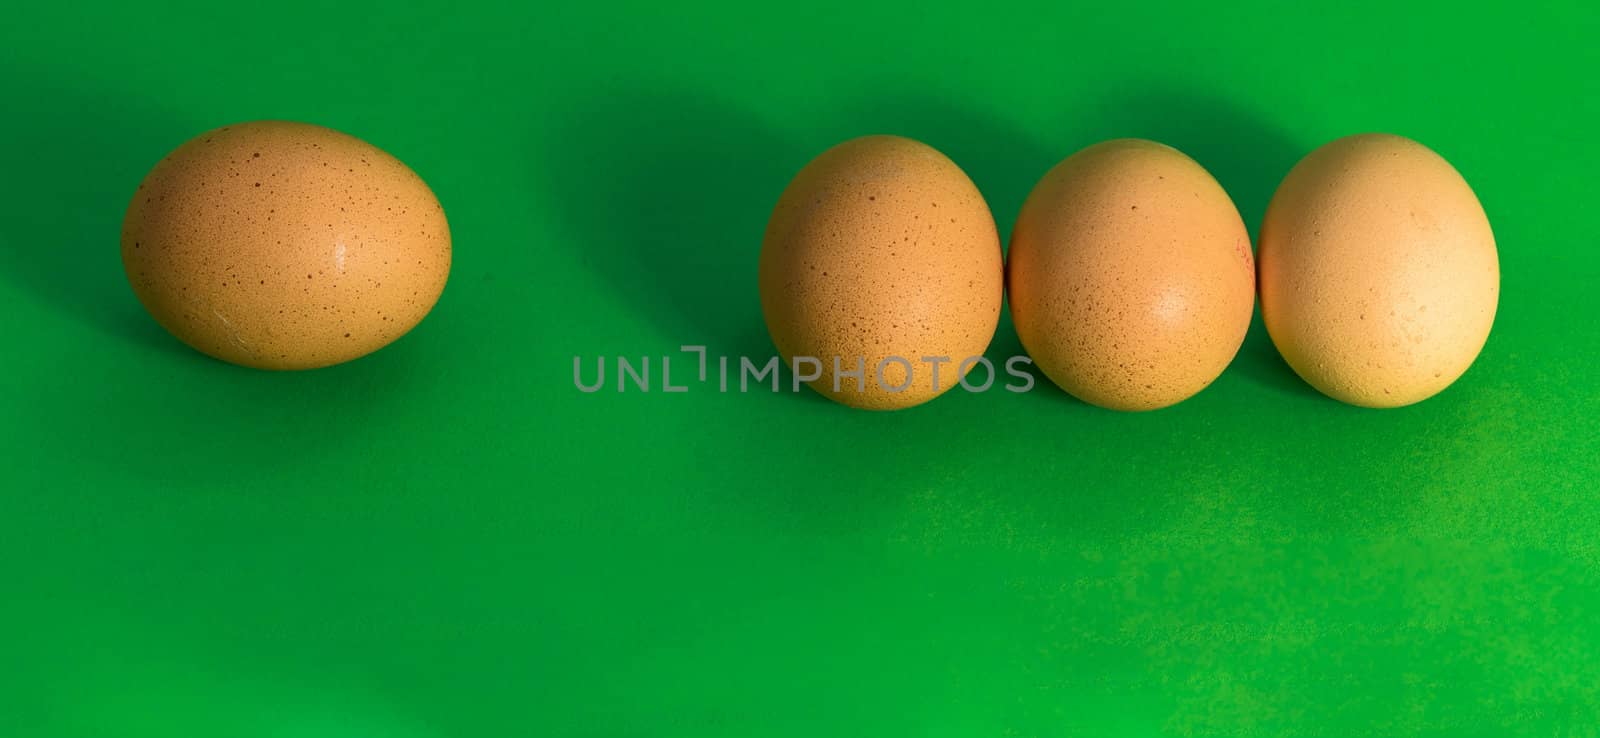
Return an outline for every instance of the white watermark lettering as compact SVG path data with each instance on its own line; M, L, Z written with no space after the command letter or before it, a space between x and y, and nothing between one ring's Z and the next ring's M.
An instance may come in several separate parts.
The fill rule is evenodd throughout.
M868 365L872 366L872 379L881 392L902 393L913 386L930 387L936 394L958 383L966 392L980 393L992 390L1000 379L995 360L979 355L957 358L948 356L922 356L914 360L901 356L833 356L829 357L793 356L786 363L780 356L754 357L721 355L715 357L716 391L727 394L734 383L729 378L736 372L739 393L748 393L752 385L778 394L785 385L780 377L786 372L790 374L789 391L800 392L802 385L815 383L819 390L831 384L834 393L846 392L852 381L857 394L868 391ZM572 360L574 387L583 394L597 393L613 382L618 393L652 391L651 372L652 356L605 356L587 357L575 355ZM712 355L705 345L682 345L679 350L695 363L697 379L674 380L671 355L661 355L657 386L659 392L678 394L689 392L701 386L711 387ZM1033 364L1029 357L1020 355L1004 359L1005 390L1015 393L1029 392L1037 385L1033 373L1025 368ZM948 366L958 373L954 381L942 369ZM608 372L608 358L615 368Z

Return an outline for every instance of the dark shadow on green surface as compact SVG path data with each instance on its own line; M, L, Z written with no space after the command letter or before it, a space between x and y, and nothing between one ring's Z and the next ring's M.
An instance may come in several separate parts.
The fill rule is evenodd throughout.
M1303 381L1283 359L1273 343L1264 326L1258 305L1246 337L1239 351L1229 368L1254 383L1278 393L1306 398L1321 397L1319 393Z
M163 153L180 143L188 126L141 100L122 99L82 83L66 82L32 68L0 69L0 94L13 103L6 122L8 143L0 149L0 197L7 205L7 215L0 227L0 276L46 306L67 314L114 339L140 342L153 350L187 351L146 315L128 286L120 261L120 232L122 215L141 178Z
M787 139L752 114L705 95L639 83L610 89L569 106L540 145L544 192L563 216L562 233L583 267L600 275L618 297L655 330L665 346L704 345L710 357L727 356L736 372L738 357L750 357L759 365L775 353L762 318L756 269L767 219L787 183L814 153ZM819 393L789 393L809 401L828 402ZM792 376L786 367L781 378L786 385Z
M762 320L757 285L757 266L766 220L788 180L808 161L808 153L750 114L703 95L642 86L604 90L562 112L547 141L540 142L544 191L565 219L561 230L584 267L598 274L670 345L703 344L715 355L761 357L773 352Z

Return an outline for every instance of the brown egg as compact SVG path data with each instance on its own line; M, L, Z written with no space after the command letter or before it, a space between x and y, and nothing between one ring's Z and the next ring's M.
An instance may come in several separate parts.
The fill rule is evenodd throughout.
M1228 195L1203 167L1172 147L1145 140L1121 139L1093 145L1065 159L1044 176L1027 199L1014 229L1007 264L1009 299L1020 340L1039 368L1064 390L1087 403L1118 410L1147 410L1169 406L1196 394L1218 377L1238 351L1247 330L1254 304L1254 271L1247 230Z
M152 316L173 335L201 352L232 363L266 369L309 369L348 361L380 349L411 330L431 310L446 283L451 261L451 239L442 207L425 183L400 161L364 141L330 129L302 123L265 121L232 125L207 132L183 144L155 166L136 192L122 226L122 256L133 290Z
M1291 170L1271 200L1260 233L1261 294L1264 323L1280 353L1298 374L1323 393L1347 403L1369 407L1396 407L1418 402L1442 391L1466 371L1484 346L1497 309L1499 282L1497 251L1488 219L1471 188L1448 162L1422 144L1390 134L1366 134L1339 139L1314 150Z
M1002 255L995 224L985 201L968 177L944 155L920 142L893 136L869 136L841 143L818 156L798 173L777 202L766 232L759 264L759 283L764 317L778 352L792 365L802 356L819 360L821 377L808 383L817 391L845 405L872 409L896 409L920 404L953 387L961 377L962 364L970 373L993 337L1003 297Z

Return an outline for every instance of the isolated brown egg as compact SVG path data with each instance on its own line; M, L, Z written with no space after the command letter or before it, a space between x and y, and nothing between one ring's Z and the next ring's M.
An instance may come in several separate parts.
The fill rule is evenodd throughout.
M428 186L404 164L370 144L334 130L302 123L267 121L231 125L202 134L179 147L154 167L139 187L125 217L122 235L123 262L135 293L154 318L179 339L205 354L236 364L266 369L309 369L349 361L382 348L415 327L432 308L445 286L451 262L451 240L444 212Z
M1216 379L1236 354L1247 331L1254 304L1254 269L1247 230L1228 195L1203 167L1172 147L1145 140L1121 139L1093 145L1065 159L1044 176L1026 200L1014 230L1007 261L1009 299L1019 338L1037 366L1061 388L1085 402L1116 410L1148 410L1172 405L1194 395Z
M1259 249L1263 319L1274 343L1289 365L1310 384L1335 399L1365 407L1397 407L1421 401L1445 389L1467 370L1486 342L1498 306L1499 272L1496 244L1485 212L1471 188L1447 161L1420 143L1388 134L1365 134L1338 139L1310 153L1289 172L1272 199L1261 228Z
M821 377L808 383L820 393L846 405L874 409L896 409L920 404L950 389L960 378L962 364L971 372L994 335L1003 296L1003 266L997 230L985 201L968 177L947 157L920 142L893 136L870 136L841 143L820 155L800 171L779 199L766 231L759 266L759 283L765 323L780 354L793 365L796 357L813 357L821 363ZM862 378L835 376L860 371Z

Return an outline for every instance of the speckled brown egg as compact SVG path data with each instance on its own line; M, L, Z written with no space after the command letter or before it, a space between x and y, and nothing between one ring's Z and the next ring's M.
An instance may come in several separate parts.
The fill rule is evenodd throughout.
M1146 140L1124 139L1100 143L1073 154L1049 171L1028 196L1014 229L1007 264L1009 298L1019 338L1038 367L1063 390L1088 403L1117 410L1148 410L1173 405L1201 391L1222 373L1242 344L1254 306L1254 268L1247 231L1230 197L1203 167L1173 148Z
M961 369L983 371L973 357L981 357L994 335L1003 296L1002 254L993 217L979 191L959 167L935 149L914 140L892 136L869 136L841 143L821 154L798 173L779 199L766 231L759 263L759 285L764 317L778 353L793 367L801 356L819 360L821 377L808 383L818 392L845 405L871 409L899 409L926 402L958 384ZM812 374L801 364L800 377Z
M444 211L427 185L400 161L364 141L330 129L304 123L265 121L226 126L203 134L183 144L156 165L139 186L125 217L121 253L132 288L151 315L174 336L205 354L240 365L275 370L309 369L348 361L380 349L410 331L430 311L444 289L451 262L451 241Z
M1296 165L1280 185L1267 210L1260 233L1261 298L1264 323L1283 358L1307 382L1328 396L1362 407L1395 407L1415 403L1444 390L1467 370L1484 346L1496 313L1499 288L1498 253L1487 216L1470 186L1446 160L1418 142L1388 134L1365 134L1338 139L1315 150Z

